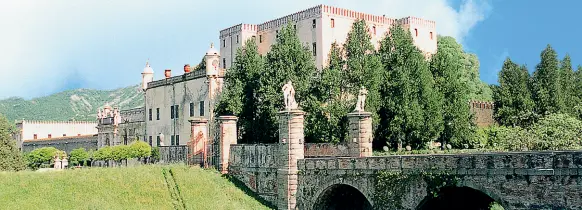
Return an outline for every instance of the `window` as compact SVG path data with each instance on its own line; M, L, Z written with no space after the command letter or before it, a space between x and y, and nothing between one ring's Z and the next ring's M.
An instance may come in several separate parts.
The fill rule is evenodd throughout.
M237 35L236 38L236 42L238 45L239 41L239 35Z
M66 134L62 134L63 137L66 137Z
M37 139L37 134L33 134L33 139Z
M262 35L259 35L259 43L262 43Z
M192 117L194 116L194 103L190 103L190 105L189 116Z
M175 145L175 136L173 135L171 135L171 143L170 141L171 145L170 143L171 146Z
M179 105L175 105L175 118L179 118Z
M204 101L200 101L199 106L199 113L200 115L198 116L204 116L205 112L204 114L205 111L204 106Z
M48 138L51 138L53 136L50 134L48 134Z
M149 119L148 117L149 121L152 121L152 109L149 109Z
M373 35L376 35L376 26L374 26L372 27Z
M294 30L296 31L297 29L296 30L296 25L293 25Z
M332 17L331 22L331 28L334 28L335 26L335 21Z
M316 28L316 21L314 18L312 21L312 28Z
M418 37L418 29L415 28L414 31L415 29L415 36Z
M180 142L179 135L176 135L175 138L175 145L180 145Z
M223 47L226 47L226 39L223 39Z
M171 119L174 119L174 106L169 107L171 108L170 112L172 113L170 114L171 116L170 115Z
M312 45L313 56L316 56L317 55L316 51L317 53L316 46L316 42L313 42Z
M153 141L152 140L152 136L149 136L149 145L152 146Z
M160 120L160 112L159 108L156 108L156 115L157 113L156 119L159 120Z
M226 69L226 60L227 59L223 58L223 63L222 61L223 65L223 69Z
M157 144L155 145L160 146L161 142L161 140L160 136L157 136L157 140L156 138L157 142L156 141Z
M280 31L276 30L276 38L279 38L279 32Z
M433 32L430 32L430 39L433 40Z

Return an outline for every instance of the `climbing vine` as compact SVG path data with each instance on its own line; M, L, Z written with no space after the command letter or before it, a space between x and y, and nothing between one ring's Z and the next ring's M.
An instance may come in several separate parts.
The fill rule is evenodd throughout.
M377 174L376 181L374 198L375 209L405 209L403 202L403 196L407 194L412 186L422 182L427 183L425 184L427 195L437 197L441 188L448 186L456 186L461 181L461 177L443 172L436 172L418 171L403 173L400 171L381 171Z

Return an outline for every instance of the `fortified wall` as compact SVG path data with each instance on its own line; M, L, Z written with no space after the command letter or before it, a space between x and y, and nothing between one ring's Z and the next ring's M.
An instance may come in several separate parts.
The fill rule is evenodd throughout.
M35 149L45 147L53 147L60 150L65 151L68 155L73 150L79 148L84 148L87 150L97 150L97 133L92 135L69 136L63 137L51 138L47 138L31 140L23 140L23 152L30 152Z
M474 120L475 124L479 127L486 127L492 125L494 125L496 122L493 115L494 113L494 103L492 102L478 101L470 101L469 104L471 113L475 114L474 115Z

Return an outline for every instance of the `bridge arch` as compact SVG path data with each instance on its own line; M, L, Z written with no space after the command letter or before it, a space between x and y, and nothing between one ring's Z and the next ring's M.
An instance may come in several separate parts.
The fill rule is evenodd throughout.
M474 209L489 209L488 205L492 202L496 202L504 208L506 209L506 203L497 194L493 193L481 186L469 181L464 181L455 186L449 186L441 188L438 197L433 197L432 195L428 195L422 200L416 204L416 209L420 210L427 209L440 209L444 208L449 209L465 209L469 208ZM446 207L442 205L446 203Z
M363 192L353 183L343 181L343 179L337 179L320 188L316 193L311 203L314 205L310 209L331 209L335 210L344 209L372 209L373 204L367 193Z

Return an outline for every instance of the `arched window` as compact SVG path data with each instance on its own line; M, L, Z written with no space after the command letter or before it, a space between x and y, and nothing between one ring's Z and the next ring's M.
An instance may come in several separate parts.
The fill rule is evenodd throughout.
M418 37L418 29L415 28L414 31L415 29L415 36Z

